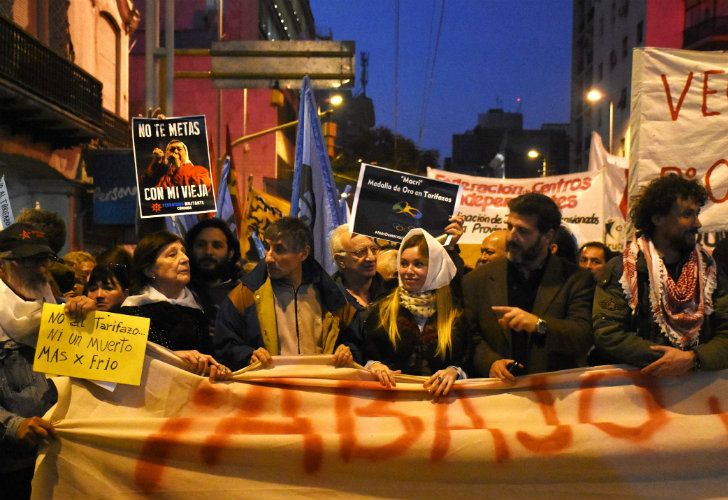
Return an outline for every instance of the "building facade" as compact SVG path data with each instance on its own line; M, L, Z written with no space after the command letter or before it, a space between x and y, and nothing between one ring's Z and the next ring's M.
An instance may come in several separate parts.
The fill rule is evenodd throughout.
M218 163L225 151L225 134L228 129L232 140L298 119L298 90L273 91L276 81L270 80L270 88L216 88L210 76L212 57L210 50L214 41L261 40L311 40L315 38L313 17L307 0L192 0L188 2L176 2L174 16L175 35L173 116L205 115L209 138ZM235 147L231 152L238 177L239 200L244 198L248 176L252 177L255 189L265 189L272 179L291 177L294 161L295 127L259 137ZM143 22L137 33L135 43L131 53L131 94L130 105L132 114L146 114L145 61L145 27ZM151 99L164 112L169 109L164 86L164 58L160 56L157 80L159 92ZM160 2L160 45L164 46L165 2ZM149 0L138 2L143 17L148 10Z
M694 50L725 50L728 46L728 0L574 0L573 9L571 108L572 155L575 169L586 169L592 131L598 132L607 146L610 133L610 107L612 111L612 153L623 156L629 156L629 124L631 89L632 51L636 47L684 48ZM593 88L599 89L605 97L592 105L586 101L586 93Z
M128 42L140 18L132 1L124 0L2 0L0 4L0 98L3 102L3 112L0 116L0 173L5 175L13 211L17 215L25 208L41 207L57 212L66 222L69 235L67 248L83 247L83 213L92 188L83 168L84 153L89 149L128 146Z
M568 124L544 124L541 129L523 129L523 117L521 113L508 112L498 108L479 115L477 126L463 134L455 134L452 138L452 157L446 160L445 169L469 175L514 178L525 178L564 173L569 171L569 145Z

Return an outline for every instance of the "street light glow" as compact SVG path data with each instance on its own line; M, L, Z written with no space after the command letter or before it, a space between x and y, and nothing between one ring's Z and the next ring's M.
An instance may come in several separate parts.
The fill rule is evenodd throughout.
M540 156L540 152L539 151L534 149L530 149L527 153L528 158L533 159L535 159L539 157Z
M338 106L342 104L343 103L343 99L342 95L338 94L334 94L330 99L330 102L332 106Z
M605 96L605 94L600 90L595 88L591 88L587 93L586 96L586 100L591 103L595 103L601 101Z

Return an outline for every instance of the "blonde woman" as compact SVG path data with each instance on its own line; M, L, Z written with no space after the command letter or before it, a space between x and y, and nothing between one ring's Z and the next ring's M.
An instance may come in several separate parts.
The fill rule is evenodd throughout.
M374 309L364 325L365 353L368 360L367 366L385 388L395 386L394 376L399 373L429 376L423 386L435 397L447 395L455 381L466 376L463 368L468 364L471 351L470 337L464 323L461 306L453 297L451 282L456 274L456 266L442 245L423 229L413 229L405 236L398 254L398 268L399 286L391 293L374 305Z

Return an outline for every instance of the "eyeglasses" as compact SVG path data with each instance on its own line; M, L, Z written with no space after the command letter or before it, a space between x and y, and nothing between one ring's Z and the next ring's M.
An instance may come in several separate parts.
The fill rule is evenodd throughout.
M368 256L370 251L375 258L380 252L380 247L376 246L370 246L366 247L351 251L344 251L358 259L362 259Z

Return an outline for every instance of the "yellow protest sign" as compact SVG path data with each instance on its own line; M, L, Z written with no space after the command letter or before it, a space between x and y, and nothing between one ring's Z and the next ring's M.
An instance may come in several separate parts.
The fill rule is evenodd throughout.
M65 314L64 305L47 304L43 306L40 328L33 369L38 372L134 385L138 386L140 382L149 328L149 319L133 316L97 311L90 313L80 322Z

